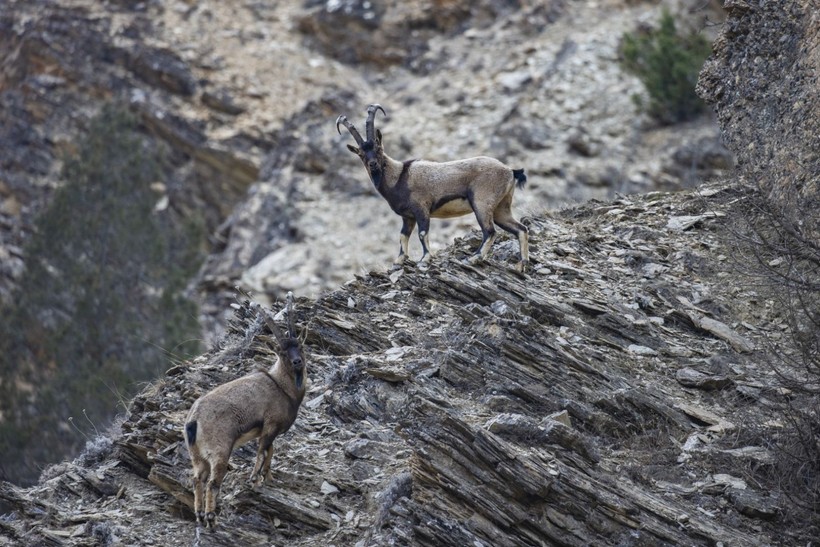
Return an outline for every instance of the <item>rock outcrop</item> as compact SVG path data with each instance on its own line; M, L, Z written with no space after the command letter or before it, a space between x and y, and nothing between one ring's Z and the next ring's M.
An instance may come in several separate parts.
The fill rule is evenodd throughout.
M774 395L774 383L755 352L766 334L762 326L777 323L777 312L727 281L733 275L725 241L726 214L741 194L729 183L680 194L654 193L566 210L561 215L531 218L533 272L523 276L512 269L516 243L508 237L499 242L492 261L473 267L462 262L479 240L477 232L439 255L430 268L365 274L317 300L297 300L297 321L308 328L310 390L293 430L275 443L274 482L253 491L246 482L254 457L253 446L238 450L224 487L221 526L215 534L199 533L191 516L190 470L181 430L186 411L199 395L271 358L262 324L241 297L235 305L228 336L210 353L174 367L135 398L119 427L80 458L46 470L39 485L25 491L4 484L0 498L13 512L2 521L0 542L83 544L97 540L109 545L169 541L207 545L295 544L384 545L517 545L547 543L573 545L767 545L795 540L779 523L782 500L753 481L741 470L771 464L773 455L760 443L762 430L773 428L766 400Z
M714 45L714 53L702 71L699 83L699 94L714 106L724 133L727 146L735 153L747 182L758 186L777 200L791 203L820 202L820 95L817 91L820 86L820 12L816 1L808 0L783 2L749 2L742 0L732 0L725 3L729 18L721 35ZM808 206L807 211L816 211L816 207Z

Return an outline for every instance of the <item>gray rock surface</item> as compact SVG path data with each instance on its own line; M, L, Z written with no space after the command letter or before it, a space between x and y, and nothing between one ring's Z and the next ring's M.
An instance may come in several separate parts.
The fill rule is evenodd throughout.
M235 302L227 336L210 353L176 366L132 401L126 417L99 448L90 446L83 458L46 470L39 485L26 490L2 485L0 499L12 512L0 526L0 544L51 542L83 546L105 531L112 544L159 543L217 545L469 545L555 543L574 545L768 545L795 540L779 519L780 501L756 483L736 477L742 461L764 461L765 447L740 442L777 427L765 405L749 403L737 382L718 389L691 389L678 372L689 368L719 373L725 365L771 387L776 381L764 362L723 337L683 320L694 305L725 325L757 315L759 323L777 320L742 290L724 282L730 271L715 256L726 252L726 215L713 215L684 232L666 227L671 215L727 212L738 195L735 186L723 184L677 194L651 194L580 207L530 220L534 271L524 276L514 270L515 241L502 239L492 260L475 266L463 263L475 241L460 240L425 271L410 265L397 273L370 272L315 300L297 300L297 323L308 328L309 391L293 429L276 442L272 484L252 490L246 481L256 453L253 446L236 450L224 488L219 530L212 534L197 530L191 514L190 466L182 435L184 416L195 399L211 387L241 375L271 357L267 336L247 301ZM666 267L649 280L635 253ZM763 330L737 326L752 345L762 341Z

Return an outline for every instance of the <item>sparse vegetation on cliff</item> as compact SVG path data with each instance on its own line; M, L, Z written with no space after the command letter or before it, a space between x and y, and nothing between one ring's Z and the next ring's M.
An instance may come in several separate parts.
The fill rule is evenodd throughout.
M769 332L766 361L783 388L772 401L783 427L768 439L777 455L774 467L752 469L751 474L774 490L782 492L790 508L783 517L808 535L816 536L820 530L820 397L820 243L816 229L816 196L806 196L801 200L782 187L776 200L759 189L747 189L748 197L737 220L737 261L743 270L742 282L773 302L780 315L776 325L767 325Z
M199 352L199 331L196 306L181 293L198 266L199 231L194 221L184 233L177 232L153 210L158 198L150 186L161 180L162 153L148 147L138 130L135 118L121 107L108 104L92 122L76 156L67 159L63 170L65 181L35 225L35 231L25 252L31 259L12 308L1 314L0 367L2 374L2 422L0 426L0 457L4 474L26 482L36 479L40 466L53 460L55 453L69 454L86 440L66 420L74 416L74 425L92 435L109 421L119 402L135 393L135 382L154 378L169 366L169 360L186 358Z
M696 95L695 88L700 70L710 51L710 45L702 35L696 33L680 34L677 29L674 17L668 10L664 10L660 18L658 28L624 34L620 50L623 66L642 80L649 96L649 102L645 106L648 113L663 123L676 123L692 119L704 110L706 104ZM635 96L636 102L643 106L641 96Z

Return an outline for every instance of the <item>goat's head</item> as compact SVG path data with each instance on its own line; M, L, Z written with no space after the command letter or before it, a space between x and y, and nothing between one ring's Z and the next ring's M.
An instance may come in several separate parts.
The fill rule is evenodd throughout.
M293 295L288 291L285 313L287 320L287 333L283 333L275 324L272 320L268 324L279 343L279 349L278 353L281 360L285 363L289 363L297 379L301 378L305 367L305 361L303 356L301 344L293 320Z
M376 113L379 109L386 116L384 109L379 104L370 104L367 110L368 115L366 121L366 139L362 139L357 129L347 119L343 114L338 117L336 123L337 130L341 135L340 124L344 125L355 139L358 146L348 145L348 149L359 156L365 167L374 185L379 186L383 178L386 161L382 146L382 136L380 131L374 128L374 121Z

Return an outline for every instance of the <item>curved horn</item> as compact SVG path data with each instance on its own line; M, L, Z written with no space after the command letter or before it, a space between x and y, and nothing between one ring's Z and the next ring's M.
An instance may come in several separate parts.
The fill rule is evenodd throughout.
M279 343L280 345L284 344L285 337L281 330L276 324L273 316L270 312L264 311L262 313L266 324L271 332Z
M341 135L340 124L344 125L355 139L357 144L361 147L364 143L364 141L356 128L348 120L345 115L341 115L337 118L336 123L337 130Z
M374 142L374 121L376 113L380 109L385 117L386 113L382 106L378 104L372 104L368 106L367 112L368 114L366 122L366 137L369 142Z
M294 304L293 293L289 291L286 298L286 313L287 317L288 333L289 337L294 339L298 338L294 324L293 319L293 314Z

